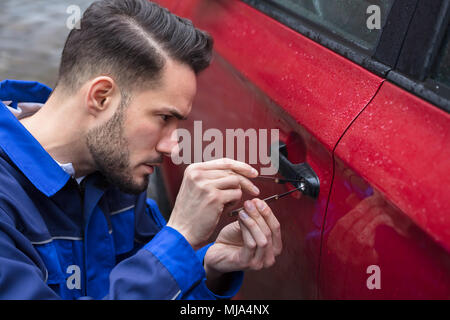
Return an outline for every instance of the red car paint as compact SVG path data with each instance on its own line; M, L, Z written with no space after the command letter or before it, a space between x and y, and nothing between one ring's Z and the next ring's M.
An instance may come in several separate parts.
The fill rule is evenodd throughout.
M320 294L322 298L379 299L447 299L450 295L450 202L447 189L450 184L450 115L425 102L390 83L385 83L374 99L345 134L335 151L336 166L322 246ZM381 290L368 290L366 280L371 273L367 273L367 268L374 264L380 268Z
M204 129L215 128L222 130L239 128L280 129L280 139L287 144L289 159L292 163L308 162L320 179L320 193L318 199L290 197L270 205L281 223L284 249L275 266L267 270L248 272L238 298L245 299L270 298L274 299L413 298L450 298L449 229L449 199L443 195L448 191L449 153L449 119L447 114L383 80L356 64L294 31L238 0L185 0L180 1L158 1L163 5L170 4L176 14L189 18L198 27L210 32L215 41L215 53L212 65L198 77L198 92L190 118L185 127L192 130L194 120L202 120ZM173 204L181 182L185 166L176 166L168 161L164 165L164 175L169 197ZM380 268L381 289L369 289L368 282L371 275L368 268L375 265ZM260 182L261 197L284 191L289 187ZM230 218L224 217L221 225L230 222Z

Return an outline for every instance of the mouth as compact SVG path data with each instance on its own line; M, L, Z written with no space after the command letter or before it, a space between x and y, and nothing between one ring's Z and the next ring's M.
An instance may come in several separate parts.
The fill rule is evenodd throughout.
M148 174L152 174L154 171L154 169L155 165L153 164L149 164L145 163L147 164L143 164L143 166L146 170Z
M163 162L159 162L155 163L143 163L143 165L147 170L149 173L150 174L154 172L155 168L156 167L161 165L162 163Z

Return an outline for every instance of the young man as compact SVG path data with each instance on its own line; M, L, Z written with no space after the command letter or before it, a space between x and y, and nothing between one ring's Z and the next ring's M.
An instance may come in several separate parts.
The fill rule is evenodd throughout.
M211 58L212 40L208 34L193 27L191 23L146 0L108 0L93 3L82 16L81 27L70 32L63 51L58 82L53 93L48 87L34 82L2 81L0 85L0 116L0 299L74 299L84 297L99 299L210 299L232 297L240 287L244 270L271 267L282 248L279 224L269 207L257 198L247 202L237 221L224 227L213 244L203 246L214 230L223 211L241 199L243 192L256 196L259 192L249 179L258 175L248 164L226 159L188 165L170 218L166 225L154 201L145 198L149 176L165 155L169 156L178 143L171 138L179 122L189 115L196 90L196 75L208 66Z

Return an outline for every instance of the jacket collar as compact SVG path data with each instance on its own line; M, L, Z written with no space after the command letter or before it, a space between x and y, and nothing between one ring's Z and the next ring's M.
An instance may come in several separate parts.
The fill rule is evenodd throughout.
M25 128L8 109L1 101L2 100L13 100L13 107L19 102L34 102L45 103L51 92L50 88L37 82L5 80L0 83L0 147L8 156L11 160L33 184L38 189L47 196L52 196L62 188L67 182L70 177L47 152L40 144Z

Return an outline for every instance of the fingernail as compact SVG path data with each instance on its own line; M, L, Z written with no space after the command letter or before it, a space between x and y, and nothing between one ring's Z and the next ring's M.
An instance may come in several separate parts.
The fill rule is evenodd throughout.
M260 190L255 186L253 186L253 189L254 193L259 194L260 192Z
M265 203L262 201L258 201L256 205L259 211L263 211L266 207Z
M239 215L241 219L247 219L248 217L248 215L244 212L246 211L241 210L240 212L239 210Z
M255 209L255 207L252 201L246 201L244 204L244 205L247 210L247 211L251 212L249 211L254 211Z
M256 175L259 175L259 173L256 169L252 168L252 173Z

